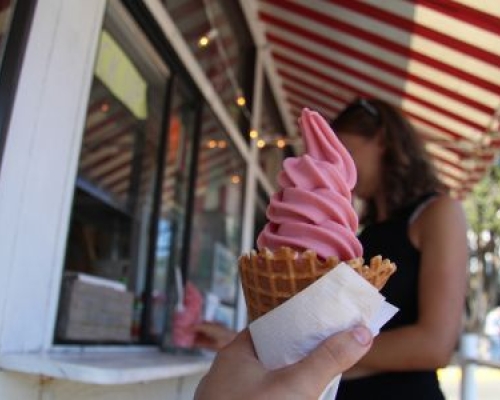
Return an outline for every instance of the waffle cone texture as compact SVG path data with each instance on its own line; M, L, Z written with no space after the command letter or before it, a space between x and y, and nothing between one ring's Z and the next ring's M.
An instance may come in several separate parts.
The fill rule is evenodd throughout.
M249 320L254 320L278 306L311 284L340 263L338 257L330 257L325 260L319 259L314 251L310 250L298 252L288 247L281 247L273 252L267 249L252 252L242 255L239 259L239 268L244 295L246 300ZM396 270L395 264L379 256L371 258L369 265L364 265L363 257L344 261L370 283L379 290L383 287L389 278Z

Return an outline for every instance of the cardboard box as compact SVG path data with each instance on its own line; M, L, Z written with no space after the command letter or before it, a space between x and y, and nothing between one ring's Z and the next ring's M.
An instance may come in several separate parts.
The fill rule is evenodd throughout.
M58 321L56 333L58 339L65 341L106 342L131 342L131 331L134 295L130 292L120 283L83 274L66 274L63 279Z

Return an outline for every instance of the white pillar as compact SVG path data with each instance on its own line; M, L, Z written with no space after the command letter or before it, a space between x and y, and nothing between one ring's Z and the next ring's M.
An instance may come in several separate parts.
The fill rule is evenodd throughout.
M0 181L0 352L22 352L46 350L52 347L53 337L71 208L80 147L99 38L106 2L71 0L38 0L24 58L3 155Z
M247 165L245 197L242 226L243 226L241 251L243 253L251 251L253 246L255 217L255 211L257 188L258 150L255 139L251 143L250 159ZM260 133L262 109L262 96L264 80L261 49L257 49L253 95L253 102L251 120L251 128ZM240 284L239 289L237 319L236 327L239 330L245 327L247 323L247 312L243 294Z
M462 374L461 381L461 400L477 400L477 391L475 373L476 365L469 360L476 359L478 352L478 335L475 333L464 333L461 338L460 347L461 370Z

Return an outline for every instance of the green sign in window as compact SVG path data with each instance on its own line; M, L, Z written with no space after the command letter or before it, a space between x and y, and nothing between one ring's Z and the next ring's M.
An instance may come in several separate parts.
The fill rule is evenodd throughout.
M147 87L147 83L126 54L115 41L108 32L104 31L101 34L101 41L96 63L95 74L108 88L137 118L142 120L147 118L147 99L146 95Z

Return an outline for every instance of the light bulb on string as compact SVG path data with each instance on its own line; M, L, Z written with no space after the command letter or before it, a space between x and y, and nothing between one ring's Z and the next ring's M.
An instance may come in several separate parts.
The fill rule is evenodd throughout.
M257 142L257 147L261 149L265 147L266 143L263 139L259 139Z
M203 35L198 39L198 47L203 48L207 47L211 42L213 40L214 40L218 33L217 29L213 28L210 31Z
M103 102L100 107L100 111L104 113L107 113L109 111L110 107L109 103L105 102Z
M244 96L243 96L241 92L240 91L237 95L236 100L237 105L240 107L244 107L246 104L246 100Z
M286 143L286 141L285 140L281 138L276 141L276 146L281 149L285 147Z
M251 131L250 129L249 135L251 139L256 139L259 135L257 130L256 129L252 129Z

